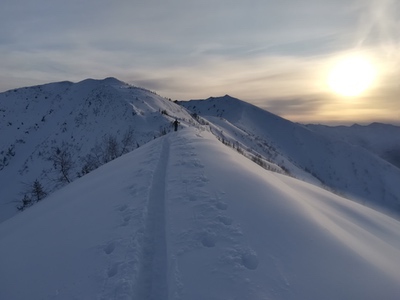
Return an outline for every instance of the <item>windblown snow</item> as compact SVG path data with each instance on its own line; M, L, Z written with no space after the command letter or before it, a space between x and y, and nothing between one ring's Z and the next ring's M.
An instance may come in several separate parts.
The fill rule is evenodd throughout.
M187 128L163 136L103 166L54 193L34 206L0 224L0 299L237 299L400 299L400 223L394 219L359 204L340 197L313 185L263 169L233 149L222 144L206 129Z

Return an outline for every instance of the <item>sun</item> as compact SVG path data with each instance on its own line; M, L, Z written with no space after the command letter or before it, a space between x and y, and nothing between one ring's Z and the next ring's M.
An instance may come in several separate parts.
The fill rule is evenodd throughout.
M360 56L350 56L352 57L347 57L337 62L330 71L328 78L328 84L332 91L340 95L347 97L355 97L361 94L371 86L376 76L376 71L371 62L367 58Z

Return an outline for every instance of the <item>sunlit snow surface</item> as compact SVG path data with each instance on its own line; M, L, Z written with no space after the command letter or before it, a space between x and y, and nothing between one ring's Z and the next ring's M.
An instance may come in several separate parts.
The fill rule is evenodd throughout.
M31 208L0 224L0 299L291 299L400 299L400 223L384 215L306 183L265 170L219 142L209 132L189 128L160 138L98 169L55 193Z

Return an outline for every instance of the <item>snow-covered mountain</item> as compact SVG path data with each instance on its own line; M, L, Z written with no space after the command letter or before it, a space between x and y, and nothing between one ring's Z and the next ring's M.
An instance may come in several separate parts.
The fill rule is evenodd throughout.
M400 210L400 169L382 159L379 155L353 143L349 143L345 134L343 139L335 139L321 131L288 121L250 104L226 95L227 96L202 100L195 100L179 103L188 109L201 116L210 123L215 133L233 144L239 144L259 154L296 178L315 184L326 187L338 194L342 195L395 216L399 216ZM387 130L385 136L387 141L393 136L398 141L397 131ZM383 133L378 141L384 140Z
M353 141L362 134L334 132L322 127L296 124L229 96L175 103L150 91L128 85L113 78L101 80L86 80L78 83L64 82L19 89L0 94L0 219L0 287L0 299L340 299L398 299L400 292L400 221L387 216L399 213L400 169L381 158L383 146L371 146L375 136L369 134L369 143ZM32 196L35 187L36 204L17 214L16 205ZM172 123L176 118L181 123L178 132L173 132ZM366 205L337 196L343 194ZM383 214L366 206L375 207L387 213ZM393 131L384 132L389 139ZM380 132L380 145L385 144Z
M88 79L78 83L62 82L11 90L0 95L0 222L15 214L25 194L28 194L35 180L39 181L47 193L51 193L65 183L71 181L113 158L129 151L171 130L171 122L178 117L182 123L192 117L184 109L174 103L147 90L131 86L111 77L103 80ZM59 164L54 164L57 159L63 159L70 163L63 174Z
M391 125L391 124L373 123L366 126L355 124L351 126L333 126L335 127L320 125L315 125L313 124L307 125L307 128L337 140L342 140L354 145L362 147L378 155L399 168L400 168L400 126Z
M0 222L14 215L36 180L40 183L47 194L52 192L110 160L170 131L172 122L176 117L183 126L198 126L205 123L221 141L234 147L240 152L272 170L327 188L337 193L395 216L400 213L400 169L395 167L400 142L399 127L374 124L367 127L358 126L329 128L324 126L295 124L250 104L228 96L183 102L177 104L150 91L132 86L112 78L101 80L88 79L78 83L62 82L13 90L0 94L0 135ZM65 173L59 161L64 158L71 163ZM384 162L382 158L392 163Z
M199 129L188 128L167 134L95 170L54 193L27 210L0 224L0 299L192 299L353 299L398 299L400 294L400 222L376 211L299 180L263 169L233 149L222 144L204 127Z

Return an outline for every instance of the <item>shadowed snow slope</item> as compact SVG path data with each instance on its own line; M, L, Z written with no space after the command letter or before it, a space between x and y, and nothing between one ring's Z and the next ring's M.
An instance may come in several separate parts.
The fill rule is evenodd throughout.
M219 142L209 132L188 128L155 140L105 165L58 191L31 208L0 224L0 299L242 299L397 299L400 294L400 223L380 213L298 180L267 171Z
M355 124L351 126L333 126L335 127L320 125L307 125L308 128L314 131L333 138L337 140L342 140L354 145L360 146L378 155L399 168L400 168L400 126L378 123L373 123L366 126Z

